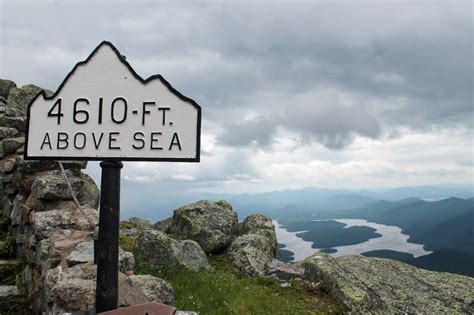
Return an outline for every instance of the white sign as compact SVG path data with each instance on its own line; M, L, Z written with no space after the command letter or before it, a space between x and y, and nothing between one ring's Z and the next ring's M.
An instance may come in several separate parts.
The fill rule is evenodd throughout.
M102 42L85 61L79 62L67 76L54 95L48 98L44 92L39 93L28 105L25 159L92 160L131 160L199 162L200 150L201 108L197 103L178 92L159 74L144 80L136 73L125 59L110 42Z

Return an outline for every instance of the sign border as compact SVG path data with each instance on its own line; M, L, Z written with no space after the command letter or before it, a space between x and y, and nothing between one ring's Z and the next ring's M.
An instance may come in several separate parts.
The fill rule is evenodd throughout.
M194 100L183 95L159 74L153 75L146 79L144 79L139 75L135 71L120 53L116 47L110 41L102 41L90 54L86 59L77 63L64 79L54 94L50 97L48 97L43 89L27 104L27 116L25 138L25 148L23 156L24 160L72 160L95 161L146 161L169 162L200 162L201 130L201 108ZM33 156L28 156L28 142L30 119L30 109L32 105L41 94L45 100L52 100L59 94L65 84L79 66L86 65L99 49L104 45L109 46L114 52L118 58L129 70L135 78L145 85L153 80L158 79L167 87L169 91L182 100L189 103L197 109L197 115L196 150L195 157L191 158L163 158L117 157L72 157L68 156L64 157L58 156L51 157Z

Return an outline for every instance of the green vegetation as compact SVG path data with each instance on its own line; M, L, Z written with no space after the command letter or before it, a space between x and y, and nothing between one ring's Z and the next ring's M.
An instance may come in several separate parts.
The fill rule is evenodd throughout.
M214 270L195 273L173 270L147 268L143 266L136 267L136 274L150 274L169 281L174 289L175 305L178 309L197 311L201 314L307 314L334 314L343 313L343 309L325 292L308 293L304 291L295 280L289 288L282 288L278 282L269 278L252 278L238 274L223 257L215 256L209 259Z

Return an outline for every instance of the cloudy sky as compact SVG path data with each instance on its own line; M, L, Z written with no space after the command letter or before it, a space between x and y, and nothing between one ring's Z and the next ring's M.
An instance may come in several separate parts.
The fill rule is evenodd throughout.
M473 6L471 1L406 1L222 2L70 1L1 1L0 77L14 80L19 85L32 83L54 91L76 62L83 60L103 40L110 40L143 78L160 72L177 90L200 103L203 112L201 164L165 163L127 163L123 171L126 196L128 187L147 187L164 195L194 191L231 192L253 192L310 186L352 188L372 188L445 183L473 183ZM89 172L98 179L101 170L96 163L90 163Z

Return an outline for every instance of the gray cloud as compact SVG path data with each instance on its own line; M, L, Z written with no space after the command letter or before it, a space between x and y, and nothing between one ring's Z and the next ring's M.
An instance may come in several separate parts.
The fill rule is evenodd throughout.
M399 128L429 129L435 126L461 126L472 129L472 79L472 2L436 3L313 3L259 3L157 4L145 1L133 2L23 2L3 1L1 33L2 75L23 83L35 83L54 90L75 61L85 58L95 45L104 39L111 40L144 77L159 71L182 92L196 99L204 108L204 119L221 126L222 132L217 138L220 143L236 146L255 145L270 146L279 128L297 133L307 142L319 142L328 148L339 149L349 146L355 136L379 138L382 133L395 133ZM322 89L346 96L350 100L320 99ZM261 96L270 91L279 95L271 100ZM260 117L250 121L246 117ZM306 98L300 95L315 95Z

